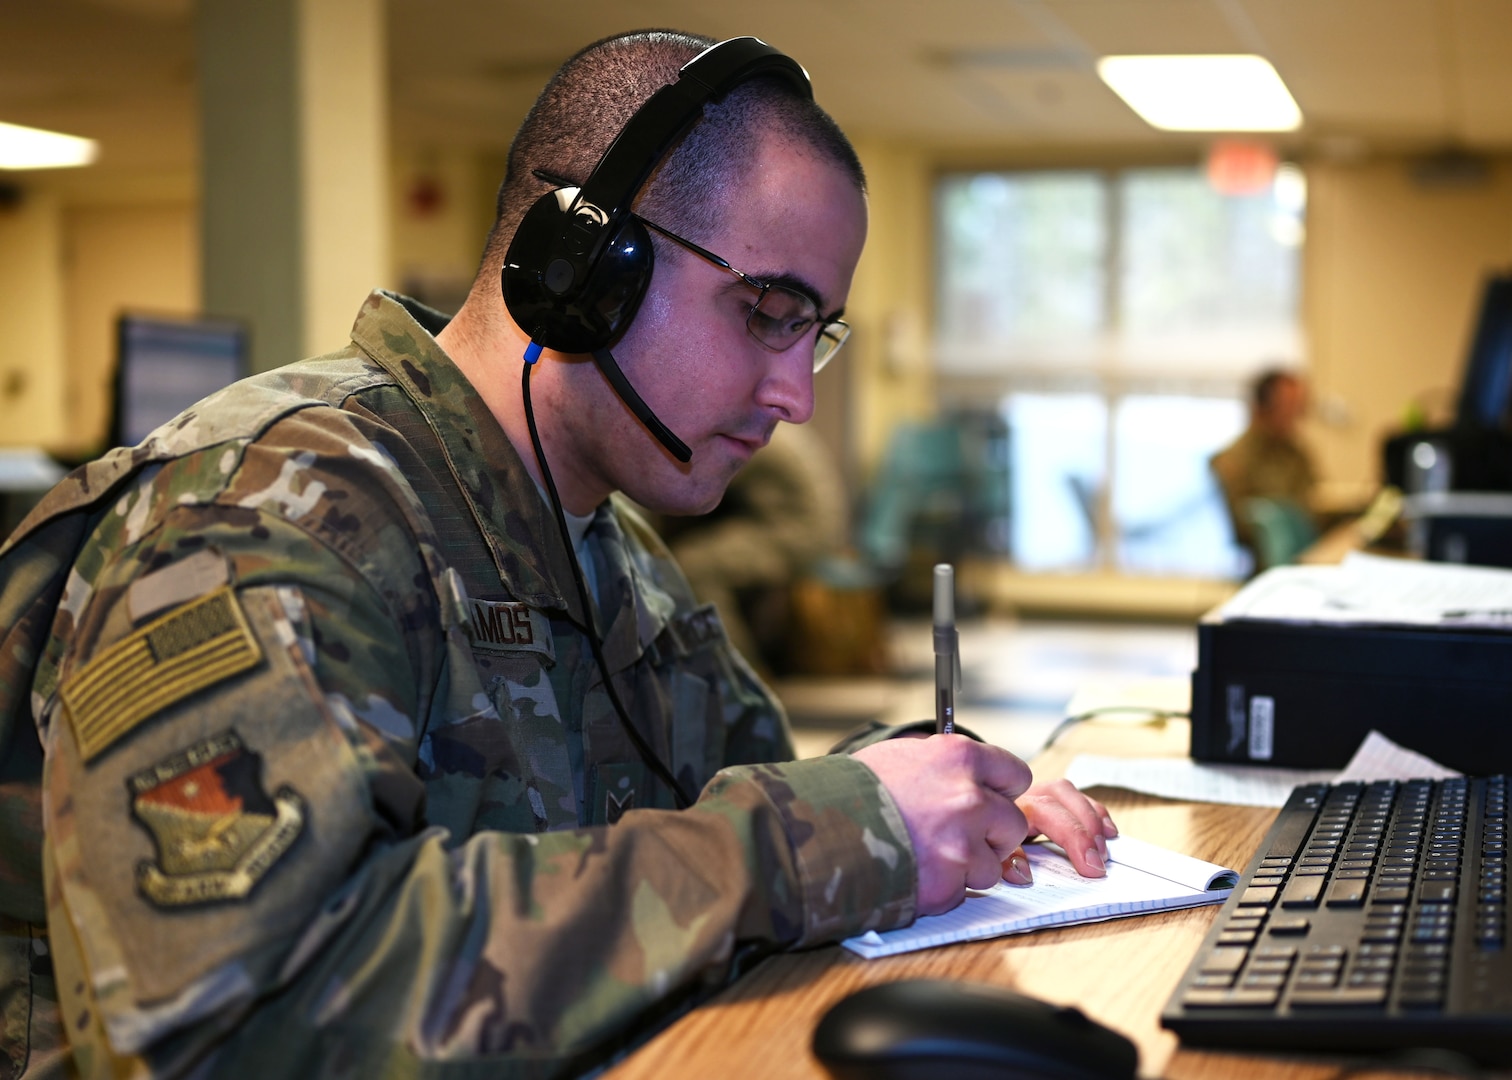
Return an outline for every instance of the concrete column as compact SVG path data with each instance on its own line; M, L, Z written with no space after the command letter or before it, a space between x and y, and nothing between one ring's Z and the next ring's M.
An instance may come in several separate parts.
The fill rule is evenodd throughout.
M246 319L252 326L254 370L263 370L342 346L361 300L372 287L388 283L386 56L383 0L198 0L196 28L201 96L203 301L206 312Z

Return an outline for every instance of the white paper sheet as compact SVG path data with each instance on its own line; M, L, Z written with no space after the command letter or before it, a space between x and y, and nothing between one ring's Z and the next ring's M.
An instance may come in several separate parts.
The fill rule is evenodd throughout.
M1100 785L1119 787L1176 800L1268 807L1281 807L1295 785L1332 781L1335 770L1316 771L1202 763L1185 758L1120 758L1095 755L1078 755L1067 768L1066 777L1080 789Z
M1258 619L1290 622L1374 625L1436 625L1512 629L1512 570L1387 558L1354 552L1337 566L1288 566L1273 568L1255 578L1217 610L1223 619Z
M1184 758L1121 758L1079 754L1068 767L1065 777L1080 788L1098 785L1114 786L1172 799L1242 805L1281 807L1296 784L1446 777L1460 775L1426 757L1400 746L1372 729L1343 771L1286 769L1255 766L1202 763Z

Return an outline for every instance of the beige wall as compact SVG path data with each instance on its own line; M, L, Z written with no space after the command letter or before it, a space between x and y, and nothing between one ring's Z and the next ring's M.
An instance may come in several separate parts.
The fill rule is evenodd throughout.
M1431 416L1447 418L1463 368L1484 275L1493 269L1512 267L1512 163L1500 161L1483 185L1429 188L1414 182L1406 162L1382 161L1355 165L1311 165L1304 306L1315 392L1328 418L1330 401L1342 406L1335 424L1312 423L1311 432L1325 477L1344 480L1378 480L1380 438L1397 428L1411 402L1421 402Z
M96 452L105 442L110 416L115 353L115 321L122 312L130 311L186 317L200 313L199 236L196 205L188 200L157 203L73 207L64 214L68 260L63 282L67 299L66 365L64 396L67 421L59 439L60 449L73 456Z
M933 247L931 236L932 166L928 155L912 147L858 140L857 149L867 173L870 217L867 243L854 281L846 318L854 325L854 340L835 362L847 366L849 392L854 396L850 427L851 455L864 477L880 463L890 432L901 422L928 418L936 408L928 326L932 295Z
M0 212L0 324L6 328L5 350L0 355L0 444L13 446L48 445L57 441L63 428L64 335L63 240L60 199L49 191L25 191L18 205Z

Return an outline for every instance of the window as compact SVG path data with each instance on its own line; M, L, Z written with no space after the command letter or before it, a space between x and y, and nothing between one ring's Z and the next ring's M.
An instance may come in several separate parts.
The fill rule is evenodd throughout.
M1298 311L1305 186L1299 169L1283 165L1269 188L1252 195L1221 195L1196 168L973 173L946 176L936 189L939 254L936 357L944 397L979 398L984 382L999 394L1010 431L1012 490L1012 556L1025 568L1115 567L1132 572L1230 575L1241 570L1205 460L1243 429L1246 380L1262 366L1303 356Z

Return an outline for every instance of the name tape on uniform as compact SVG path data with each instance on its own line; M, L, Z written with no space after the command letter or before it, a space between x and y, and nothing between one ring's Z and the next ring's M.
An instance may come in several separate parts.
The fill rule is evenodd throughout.
M490 601L471 599L469 603L471 640L475 649L497 652L515 652L526 651L543 653L548 659L554 661L554 646L548 619L543 613L523 603Z

